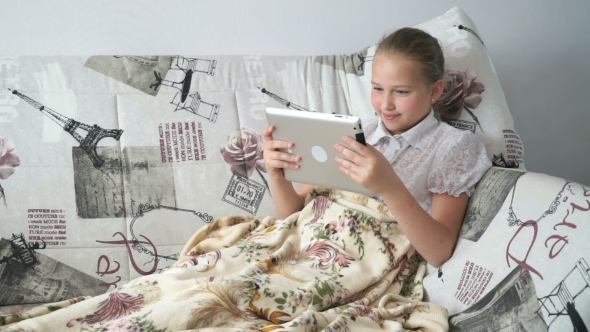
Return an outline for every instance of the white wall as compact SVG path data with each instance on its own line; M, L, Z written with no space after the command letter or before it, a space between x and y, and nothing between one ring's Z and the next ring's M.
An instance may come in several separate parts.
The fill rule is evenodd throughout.
M82 1L51 0L0 0L0 55L174 54L212 55L221 54L307 55L352 53L375 42L386 31L423 22L442 14L454 6L462 8L475 22L495 65L518 131L525 145L525 161L528 170L559 176L584 184L590 184L590 36L590 1L510 0L403 1L395 0L196 0L141 1L119 0Z

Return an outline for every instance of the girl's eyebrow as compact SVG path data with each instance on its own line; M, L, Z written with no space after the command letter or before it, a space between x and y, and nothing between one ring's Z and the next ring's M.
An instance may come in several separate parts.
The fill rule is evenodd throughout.
M398 88L410 88L413 86L409 85L395 85L391 87ZM380 84L373 81L371 81L371 84L374 85L380 85Z

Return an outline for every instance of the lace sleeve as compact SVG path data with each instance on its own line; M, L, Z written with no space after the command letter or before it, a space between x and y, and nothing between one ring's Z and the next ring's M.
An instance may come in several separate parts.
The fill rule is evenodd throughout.
M445 141L441 143L436 153L428 175L428 190L433 193L446 193L457 197L464 192L471 197L474 191L475 186L484 174L492 165L490 160L487 156L485 147L476 135L468 131L463 131L450 134Z

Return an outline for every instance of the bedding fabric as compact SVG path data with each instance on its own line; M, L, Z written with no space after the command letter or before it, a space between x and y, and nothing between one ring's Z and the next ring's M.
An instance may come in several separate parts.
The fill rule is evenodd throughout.
M140 277L108 293L87 299L80 298L34 309L27 313L0 317L0 322L9 324L3 331L174 331L196 329L200 331L223 327L227 331L254 330L265 331L403 331L419 329L423 331L448 331L448 310L434 304L422 302L423 290L421 282L425 271L425 261L416 253L384 204L361 195L316 187L307 198L305 208L283 220L268 217L261 219L245 216L224 217L202 228L191 237L174 266L162 273Z

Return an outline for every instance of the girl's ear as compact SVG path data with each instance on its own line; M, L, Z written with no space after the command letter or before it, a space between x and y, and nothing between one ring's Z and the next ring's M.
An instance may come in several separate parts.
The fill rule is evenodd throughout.
M439 79L433 84L431 92L431 103L435 103L440 97L442 94L444 90L444 81L441 79Z

